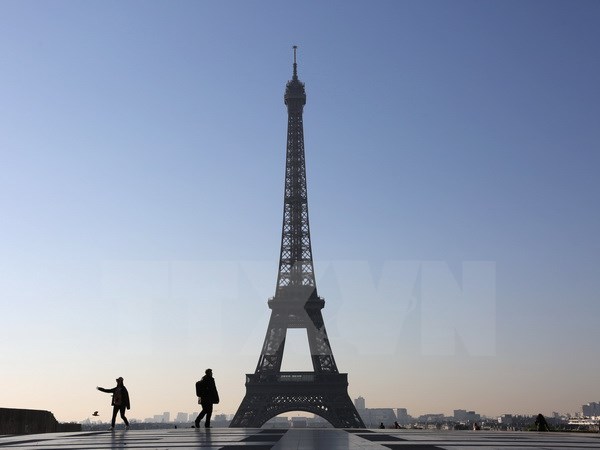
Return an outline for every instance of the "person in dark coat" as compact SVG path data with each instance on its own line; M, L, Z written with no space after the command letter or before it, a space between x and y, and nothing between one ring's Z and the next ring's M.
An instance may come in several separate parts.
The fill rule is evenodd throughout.
M206 415L205 426L206 428L210 428L210 421L213 409L213 404L219 404L219 397L214 378L213 378L211 369L207 369L201 380L196 383L196 393L199 398L199 402L202 406L202 410L195 420L195 428L200 428L200 422Z
M110 430L114 430L117 412L120 412L120 416L125 424L127 431L129 428L129 423L125 415L125 410L130 408L130 401L127 389L123 383L123 377L116 378L117 386L111 389L106 389L101 387L97 387L97 390L107 393L112 393L112 398L111 405L113 408L111 426Z

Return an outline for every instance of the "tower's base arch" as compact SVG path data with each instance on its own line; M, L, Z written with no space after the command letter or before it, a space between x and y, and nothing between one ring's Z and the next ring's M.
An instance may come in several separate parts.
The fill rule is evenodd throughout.
M355 409L347 392L347 374L318 374L302 372L283 372L277 379L269 380L262 380L255 374L247 374L246 394L229 427L246 427L259 428L272 418L285 413L296 411L302 411L314 414L326 420L335 428L365 428L364 424Z

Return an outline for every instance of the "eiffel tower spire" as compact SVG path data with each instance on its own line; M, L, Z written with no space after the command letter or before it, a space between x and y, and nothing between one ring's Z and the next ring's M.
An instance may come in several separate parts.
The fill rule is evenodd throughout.
M230 427L259 427L271 418L281 413L300 410L312 412L326 419L335 427L364 428L363 423L347 393L347 374L339 374L332 352L321 312L325 303L317 294L311 244L309 223L303 125L303 108L306 103L305 85L297 77L296 47L294 46L293 77L287 82L284 98L288 113L288 117L283 220L280 257L275 296L267 302L272 311L260 357L254 374L247 374L246 394L231 423ZM306 329L313 368L313 372L280 372L288 328L301 328Z
M294 53L293 74L293 80L297 80L298 79L297 74L297 67L296 56L297 46L294 45L293 47Z

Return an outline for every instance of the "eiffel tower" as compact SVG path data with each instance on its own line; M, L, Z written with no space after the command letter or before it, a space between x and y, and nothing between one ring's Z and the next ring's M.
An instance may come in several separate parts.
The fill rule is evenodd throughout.
M303 126L303 108L306 102L305 85L297 78L296 45L294 48L293 78L287 82L284 99L288 112L287 142L283 222L279 268L275 296L267 302L272 311L261 354L254 374L246 374L246 394L229 427L260 427L269 419L285 412L302 411L313 413L325 419L337 428L361 428L365 427L347 392L347 374L338 372L326 331L321 311L325 302L317 293L313 264L309 224ZM288 328L306 329L313 368L313 372L281 372L281 366Z

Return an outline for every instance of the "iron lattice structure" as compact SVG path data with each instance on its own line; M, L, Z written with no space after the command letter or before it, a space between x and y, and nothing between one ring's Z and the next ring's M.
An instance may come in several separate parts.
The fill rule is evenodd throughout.
M260 427L269 419L283 413L293 411L305 411L319 415L338 428L365 428L347 392L347 374L338 373L321 312L325 302L317 294L310 236L303 126L303 108L306 103L305 85L297 78L296 47L294 48L293 78L287 82L284 98L288 113L287 141L283 220L279 268L275 296L267 302L272 311L264 343L255 373L246 375L246 394L231 423L230 427ZM280 372L288 328L306 329L314 372Z

